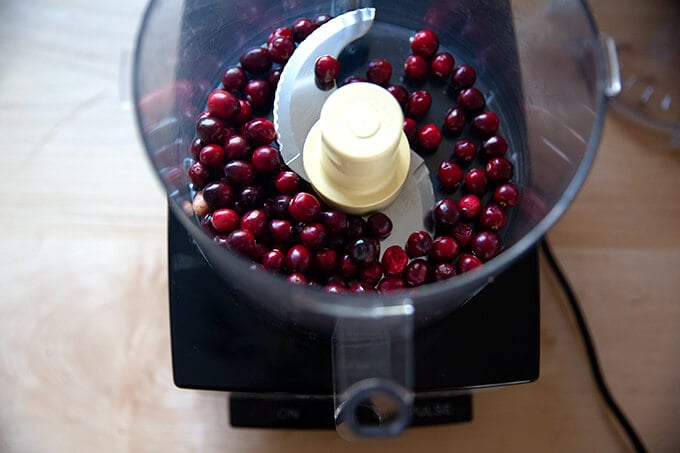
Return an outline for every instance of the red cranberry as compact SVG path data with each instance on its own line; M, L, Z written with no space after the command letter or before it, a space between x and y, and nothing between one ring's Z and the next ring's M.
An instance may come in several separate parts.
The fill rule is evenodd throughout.
M359 238L352 242L349 248L350 255L355 262L361 266L364 266L373 261L377 261L380 253L380 245L377 240L370 238Z
M296 285L300 285L303 286L308 284L308 281L306 277L300 273L292 273L287 277L287 281L292 284Z
M382 266L383 270L386 275L397 276L401 275L408 264L409 258L405 250L399 246L395 245L389 247L384 251L382 259Z
M269 53L266 48L260 47L255 47L246 51L240 58L240 62L243 68L249 73L258 75L263 74L270 70L272 65L272 62L270 58Z
M392 66L387 60L383 59L377 59L369 62L367 71L366 72L366 77L368 81L380 85L385 85L389 80L392 74Z
M269 234L272 240L277 244L284 244L291 240L293 236L293 228L291 224L288 220L282 219L274 219L269 222L268 228Z
M239 195L238 200L241 206L245 209L257 209L262 208L264 203L263 198L263 190L261 186L246 186L241 188Z
M368 82L365 79L357 76L352 75L354 76L350 76L345 79L342 84L343 86L346 85L354 83Z
M333 82L338 75L340 68L338 61L333 57L329 55L324 55L317 58L315 62L314 68L316 79L320 84L328 84Z
M240 224L240 228L252 232L255 238L259 238L263 236L267 230L268 220L264 210L256 209L247 212L241 217Z
M285 194L281 194L266 202L265 208L268 212L268 216L272 218L286 219L290 217L288 211L289 206L292 196Z
M226 245L229 249L247 257L253 257L256 252L256 247L255 238L251 231L240 229L236 229L229 234Z
M316 27L318 27L324 24L333 18L334 17L328 14L321 14L319 15L313 19L313 23L314 23Z
M313 21L307 18L299 18L293 22L291 28L293 35L294 40L299 43L301 42L310 34L317 28Z
M460 211L463 216L468 219L473 219L477 217L481 213L482 206L480 198L476 195L472 194L469 194L464 196L459 200L458 205Z
M306 274L310 270L313 259L312 254L308 248L298 243L289 249L286 255L286 267L289 272Z
M505 213L501 207L493 203L489 204L483 208L480 214L479 223L481 227L486 229L493 230L498 230L502 228L506 223L507 219Z
M503 156L507 152L508 146L507 142L503 137L498 135L494 135L486 140L482 143L482 148L486 156L491 157L496 157Z
M454 154L457 161L466 164L472 162L476 156L477 152L477 148L473 142L469 140L458 140L454 146Z
M340 275L336 274L334 274L327 278L327 283L332 284L336 284L340 285L345 288L349 287L348 286L348 284L347 279L346 279Z
M438 177L442 185L447 189L453 189L459 186L462 182L464 178L464 174L462 169L456 164L450 161L445 160L441 162L441 163L438 169Z
M273 92L275 92L275 91L278 86L282 71L279 69L275 69L270 72L268 77L268 81L270 85Z
M287 62L295 50L295 43L293 39L285 36L277 36L268 43L268 51L270 59L275 63L284 64Z
M346 254L341 257L340 262L338 268L341 275L347 278L352 278L358 275L359 271L358 265L354 262L352 258L349 254Z
M369 215L367 219L367 224L368 230L371 236L379 239L383 239L387 238L390 234L393 228L393 224L391 220L388 216L380 212L376 212Z
M255 149L253 152L251 160L252 164L256 171L263 173L273 173L279 170L281 166L281 160L279 152L276 148L269 146L262 146Z
M403 129L406 136L412 147L417 140L418 130L417 123L411 118L404 118L403 125Z
M427 151L432 151L436 150L441 143L442 139L442 135L440 130L435 124L427 124L420 129L418 133L418 144L421 149Z
M342 294L347 292L347 287L336 283L330 283L322 287L322 291L327 293L336 294Z
M428 232L422 231L413 232L408 238L405 249L409 257L416 257L425 256L429 254L432 248L433 241L431 236Z
M232 187L226 181L218 181L206 185L203 190L203 197L206 203L213 209L227 207L231 207L234 202L234 196Z
M294 40L292 30L287 27L280 27L271 32L266 41L268 46L273 42L275 38L280 37L285 37Z
M240 108L238 115L234 119L237 124L243 124L252 119L252 109L251 104L247 101L243 100L239 100Z
M370 284L366 282L357 281L357 282L352 283L352 284L349 289L351 293L359 294L364 293L375 293L376 291L374 287Z
M488 136L494 134L498 130L499 124L499 119L496 113L492 112L485 112L476 116L473 120L472 124L474 129L483 134Z
M223 123L218 119L211 116L205 116L197 121L196 126L196 134L205 144L210 143L223 144L225 137L225 129Z
M345 213L341 211L335 210L331 210L327 211L324 211L321 213L322 221L328 232L335 234L342 233L346 232L349 226L349 222L347 217Z
M313 222L304 226L299 235L301 243L311 250L316 250L321 248L324 244L327 234L325 228L321 223Z
M348 216L348 228L346 234L348 238L353 239L357 239L366 236L368 232L368 227L366 221L362 218L358 216Z
M434 239L432 249L430 255L435 262L451 261L457 257L460 252L460 246L454 238L450 236L442 235Z
M475 268L482 266L482 262L476 256L468 254L464 254L459 258L457 265L457 272L462 273L467 272Z
M456 107L448 110L445 117L444 122L445 128L452 132L457 132L461 131L464 127L466 123L467 119L464 112L462 108Z
M230 183L238 187L242 187L250 185L253 183L255 176L255 169L251 163L241 160L235 160L227 163L224 168L225 175Z
M239 217L237 213L231 209L225 208L221 209L218 209L213 212L211 218L211 223L213 228L217 231L223 233L228 233L236 229L239 225Z
M501 247L501 240L497 233L486 230L480 232L474 236L471 247L474 254L483 261L487 261L499 254Z
M439 47L439 40L436 34L433 31L425 29L418 32L411 38L410 46L413 53L427 59L433 58L436 54Z
M364 266L360 269L360 278L364 281L374 285L379 282L383 275L383 271L382 267L378 261L374 261Z
M432 72L435 76L443 78L448 77L452 73L455 62L454 57L450 53L446 52L441 52L436 55L433 60L431 64L431 68Z
M473 87L471 88L467 88L462 90L458 96L457 101L460 106L469 111L477 111L482 109L485 105L485 101L484 97L480 91Z
M436 226L447 228L454 226L460 220L460 213L457 202L450 198L444 197L435 204L432 213L433 220Z
M394 277L387 277L380 282L377 289L379 293L383 294L407 288L406 282L400 277L392 276Z
M486 163L486 172L489 180L498 184L506 182L512 178L514 170L512 163L504 157L494 157Z
M485 171L481 169L472 169L466 174L465 179L465 189L470 193L482 196L486 191L488 183L487 176Z
M247 82L244 90L247 101L255 108L261 108L269 106L273 98L273 91L271 86L267 80L261 79L254 79Z
M476 72L472 66L466 65L460 65L453 70L452 83L455 89L459 90L471 87L475 83L476 79Z
M291 199L288 209L290 216L297 221L306 222L312 222L319 218L321 211L321 204L317 197L309 193L304 192L300 192Z
M322 249L315 253L314 258L314 263L315 269L324 274L330 274L336 271L338 267L339 263L339 259L338 255L336 251L331 249Z
M454 237L461 247L466 247L469 245L474 234L474 229L469 225L465 223L457 223L451 231L451 235Z
M240 106L238 98L235 95L228 91L220 89L217 89L212 91L208 97L207 104L209 112L225 121L229 121L235 118L238 114L240 110Z
M217 167L221 166L224 162L224 151L222 147L218 145L214 144L209 144L204 146L199 155L199 159L201 163L209 167Z
M294 193L298 191L300 186L300 179L298 175L294 172L290 171L281 171L276 177L274 181L275 188L279 193L286 194Z
M206 144L200 138L196 137L195 137L190 146L190 154L192 158L196 161L198 161L200 152L202 149Z
M237 135L232 135L225 140L224 150L225 156L227 160L244 160L248 158L251 154L249 145L247 141L243 136Z
M265 253L262 258L262 264L265 269L266 270L274 272L281 272L284 266L285 260L285 256L283 252L277 249L273 249Z
M406 110L406 114L410 117L416 119L420 118L428 112L432 104L432 97L426 90L416 90L408 97Z
M210 181L211 177L210 170L204 165L199 162L195 162L188 168L188 175L191 182L194 187L199 189L205 185Z
M493 195L493 200L500 206L505 208L509 207L513 207L517 205L519 201L519 191L516 185L512 183L506 183L497 187Z
M245 136L249 143L254 147L268 145L276 139L276 134L274 126L272 122L265 118L256 118L245 124L244 129Z
M247 81L247 75L244 69L238 66L234 66L227 69L224 74L222 78L222 84L226 90L233 93L237 93L243 90Z
M433 267L431 274L431 279L434 281L440 281L448 279L453 277L457 274L454 266L450 263L446 262L438 263Z
M394 96L398 103L403 107L407 105L409 94L405 87L401 85L388 85L386 88L387 91Z
M427 60L421 56L415 55L409 55L405 61L404 66L404 72L407 77L414 80L418 81L423 80L428 76L429 72L429 66Z
M413 287L420 286L428 282L429 277L430 273L430 269L428 263L423 259L416 259L411 262L406 268L404 273L404 277L407 285Z

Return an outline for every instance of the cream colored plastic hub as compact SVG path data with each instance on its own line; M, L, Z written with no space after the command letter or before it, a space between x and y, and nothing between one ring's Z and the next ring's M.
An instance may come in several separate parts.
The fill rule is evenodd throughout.
M322 108L319 121L312 127L305 141L303 153L304 169L316 191L331 205L352 214L363 214L385 208L396 198L408 175L410 159L410 148L403 130L403 116L401 108L394 97L382 87L369 83L352 83L339 88L327 99Z

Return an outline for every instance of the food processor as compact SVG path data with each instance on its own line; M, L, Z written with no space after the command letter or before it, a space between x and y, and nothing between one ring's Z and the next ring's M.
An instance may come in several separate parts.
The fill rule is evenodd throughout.
M538 377L538 267L535 246L573 200L593 161L602 129L607 98L620 90L614 43L600 36L585 3L576 0L476 1L471 0L407 1L284 1L152 0L148 6L139 35L133 75L134 96L140 133L152 164L168 193L170 313L174 376L178 387L231 391L231 423L238 426L299 427L334 427L347 439L396 435L411 426L469 420L471 416L470 389L531 381ZM335 17L368 8L376 15L367 31L347 44L337 55L344 72L339 79L361 71L372 58L388 58L397 67L408 52L409 36L424 28L436 32L444 50L477 69L477 87L484 95L488 108L498 114L521 196L502 232L504 251L480 267L448 279L401 291L358 295L328 293L312 285L295 285L215 243L191 208L194 191L187 175L197 115L204 109L211 90L219 85L224 69L237 63L244 50L263 44L271 31L301 18L328 14ZM421 201L429 198L417 183L402 193L385 209L395 209L395 228L414 219L428 229L426 212L405 202L417 190ZM419 153L435 200L448 195L434 179L443 156L450 155L456 136L445 136L437 152ZM426 121L441 123L441 113L456 100L443 84L436 81L424 83L434 99ZM280 112L288 122L298 118Z

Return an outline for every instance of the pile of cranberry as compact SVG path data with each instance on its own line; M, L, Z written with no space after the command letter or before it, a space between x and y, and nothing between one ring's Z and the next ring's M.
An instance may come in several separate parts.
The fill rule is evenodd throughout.
M380 254L380 241L390 235L393 223L384 213L376 212L364 217L347 214L325 205L315 193L312 187L284 164L276 147L274 125L266 117L270 115L275 90L283 67L301 41L330 18L327 14L314 19L300 18L289 27L278 28L269 35L265 46L249 49L240 58L240 64L228 68L223 75L222 86L209 93L206 110L197 117L195 138L190 147L192 159L188 174L195 192L193 211L216 244L251 259L257 267L286 275L290 283L318 285L328 292L374 293L403 289L449 278L482 265L500 252L503 243L498 232L506 223L506 209L517 205L519 197L518 187L510 181L514 171L512 163L504 157L508 144L498 133L499 117L491 111L484 112L484 95L474 87L476 72L470 65L455 66L455 58L449 53L440 51L437 35L429 30L418 31L411 39L412 54L404 62L404 80L422 81L430 77L450 80L450 85L457 93L457 105L446 112L443 121L445 133L458 134L469 122L476 137L481 137L481 147L466 138L458 140L449 159L441 162L437 174L441 187L452 194L462 185L464 195L457 199L445 197L438 200L432 210L435 235L422 231L412 232L404 246L390 246ZM389 84L393 67L387 60L377 59L368 64L365 78L351 76L342 83L369 82L385 87L405 110L404 130L414 150L425 152L436 150L442 142L442 132L437 125L416 123L431 109L432 97L426 90L409 91L402 85ZM340 68L334 57L324 56L315 61L315 74L321 87L334 84ZM481 168L472 168L472 162L481 162Z

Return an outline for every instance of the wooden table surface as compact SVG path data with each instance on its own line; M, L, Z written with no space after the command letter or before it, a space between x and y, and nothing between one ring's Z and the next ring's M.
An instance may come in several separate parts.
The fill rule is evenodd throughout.
M95 1L3 0L0 6L0 452L122 452L211 451L248 452L567 451L626 451L628 446L596 392L577 332L557 286L545 267L542 277L541 376L536 383L476 393L473 423L411 430L397 439L350 444L331 432L239 430L228 427L225 393L178 390L172 383L168 328L165 200L138 140L129 99L129 61L144 0ZM577 200L549 236L582 301L611 389L652 451L680 452L680 154L666 150L665 140L610 113L599 156Z

